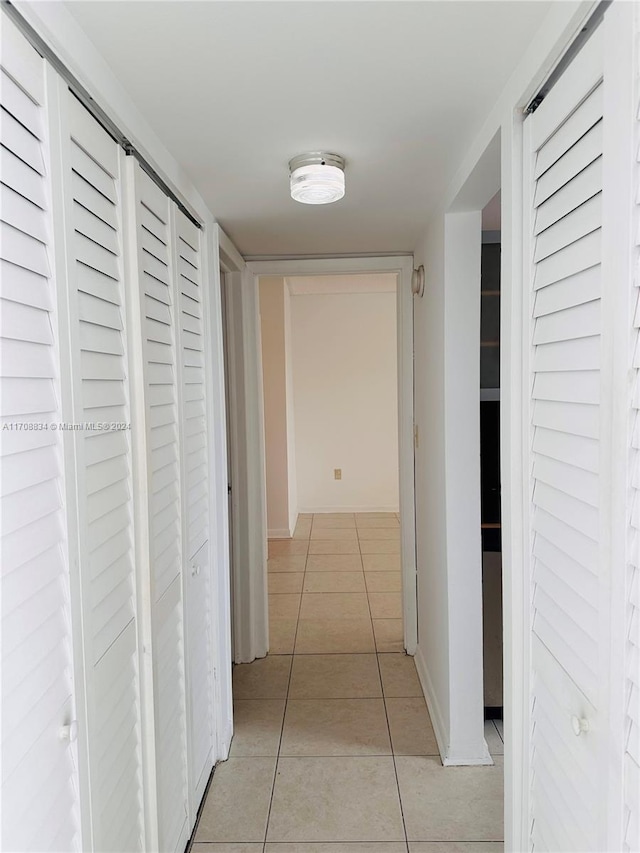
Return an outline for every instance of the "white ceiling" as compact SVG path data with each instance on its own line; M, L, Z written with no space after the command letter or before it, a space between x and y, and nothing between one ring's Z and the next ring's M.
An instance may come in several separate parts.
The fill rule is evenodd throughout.
M324 254L413 251L435 196L441 192L550 6L547 0L501 2L436 0L365 2L346 0L295 2L220 0L144 0L77 2L66 3L165 144L189 174L218 221L244 255ZM289 198L287 161L295 154L320 149L340 153L347 159L345 200L326 206L300 205Z

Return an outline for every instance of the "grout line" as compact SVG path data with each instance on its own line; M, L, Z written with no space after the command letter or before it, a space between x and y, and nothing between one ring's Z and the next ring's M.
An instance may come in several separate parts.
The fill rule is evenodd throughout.
M265 829L265 835L263 845L263 853L265 853L266 849L269 826L275 790L285 723L286 719L295 656L295 652L302 602L302 598L304 594L304 585L306 577L308 557L309 557L309 546L305 556L305 566L303 574L302 593L301 591L296 622L296 628L294 634L290 668L283 715L276 759L270 800ZM313 517L312 519L311 531L313 528Z
M405 846L409 851L409 845L406 825L402 801L400 792L396 760L396 756L394 751L390 725L387 707L387 698L385 694L379 657L379 653L376 652L376 661L380 682L388 734L391 751L391 757L393 762L395 781L396 779L396 788L405 838Z

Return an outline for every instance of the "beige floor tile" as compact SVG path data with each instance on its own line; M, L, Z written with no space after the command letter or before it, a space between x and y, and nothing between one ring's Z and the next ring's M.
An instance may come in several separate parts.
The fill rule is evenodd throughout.
M385 698L394 754L414 756L420 755L439 756L439 752L435 735L428 712L426 704L423 698Z
M409 847L410 853L503 853L504 849L504 842L410 842Z
M375 638L376 648L378 652L404 652L403 625L402 619L373 619L373 627Z
M491 755L504 755L504 744L493 721L491 720L486 720L484 726L484 735Z
M272 557L268 559L267 565L269 573L304 573L306 562L306 556L281 556L277 557Z
M259 853L263 848L263 843L258 843L254 844L250 843L246 844L240 843L195 843L190 849L192 853Z
M281 758L279 761L267 837L269 841L400 841L405 837L396 786L393 761L392 757L352 757L324 758Z
M397 519L398 517L396 513L390 512L367 512L365 513L356 513L355 516L357 520L376 519L384 518L393 519Z
M268 596L269 614L269 618L275 620L290 620L298 618L301 596L300 594L271 594Z
M357 517L356 522L358 528L361 529L370 528L368 529L377 528L379 529L384 528L399 528L399 522L397 518L393 517L381 517L383 518L376 517L372 518L366 517Z
M378 698L382 696L382 690L377 661L375 654L344 654L330 655L307 655L294 657L289 699L367 698Z
M400 544L399 540L360 540L360 549L362 554L391 554L400 555Z
M305 539L289 539L285 540L269 540L268 547L268 553L269 557L297 556L306 556L308 548L308 541Z
M264 840L276 762L276 758L238 758L231 759L217 766L205 803L195 837L195 841L232 841L255 842Z
M388 697L419 697L423 696L415 665L414 658L403 653L399 654L383 654L378 655L384 695Z
M365 572L395 571L400 573L401 569L401 559L399 554L363 554L362 559Z
M310 572L305 576L304 585L304 593L312 593L366 592L364 574L361 570L360 572Z
M367 617L366 619L299 620L295 650L295 654L329 654L352 653L367 653L376 651L371 619Z
M359 554L338 554L322 555L310 554L307 560L307 572L362 572L362 559Z
M358 593L305 593L302 597L302 602L300 610L300 620L369 619L369 606L366 592Z
M295 843L295 849L293 844L268 843L265 848L266 853L407 853L407 848L404 842L371 842L349 843L338 842L340 843Z
M501 841L503 837L503 768L499 763L492 767L442 767L439 759L420 757L396 757L396 763L404 816L409 840Z
M368 592L401 592L402 588L402 579L401 572L397 571L390 571L386 572L367 572L365 575L366 585Z
M234 705L234 733L230 753L231 757L268 756L277 756L279 746L285 707L285 700L235 700Z
M317 527L314 521L314 525L311 532L311 541L317 540L328 541L357 541L358 535L355 525L351 528L339 528Z
M294 651L296 631L297 629L297 619L269 619L269 654L274 655L291 655Z
M402 619L402 597L400 592L369 592L368 597L372 619Z
M395 528L380 528L358 527L358 535L360 540L387 540L400 541L400 532L399 527Z
M309 546L309 555L351 555L360 554L359 543L356 539L348 541L340 540L315 540L311 539Z
M269 594L296 593L301 593L303 588L304 572L270 572L268 578L268 588Z
M355 528L356 524L355 520L353 516L339 517L327 517L322 515L318 515L314 518L313 525L313 529L348 529Z
M303 523L299 523L295 528L293 538L296 540L302 539L303 540L309 540L311 533L311 522L307 522Z
M241 664L233 667L233 691L234 699L284 699L287 695L292 660L290 656L282 655L280 656L268 656L248 664Z
M318 519L326 519L324 520L333 519L355 519L355 514L351 512L334 512L332 513L314 513L313 517L314 521Z
M383 699L328 699L288 700L280 756L391 755L391 747Z
M314 514L312 513L298 513L297 520L313 520Z

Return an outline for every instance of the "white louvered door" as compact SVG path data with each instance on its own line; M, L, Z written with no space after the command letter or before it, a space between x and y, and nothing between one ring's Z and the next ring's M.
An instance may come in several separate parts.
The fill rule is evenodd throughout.
M529 456L531 541L531 816L532 848L537 851L597 851L601 836L603 799L599 786L599 753L607 713L605 668L608 657L608 562L603 555L602 486L600 439L602 420L609 416L601 376L601 239L603 102L601 32L596 32L537 110L525 123L525 177L530 191L525 213L530 243L529 295L531 342L529 383L531 427Z
M79 102L66 90L63 91L62 126L67 148L63 147L65 212L67 218L68 288L73 408L73 421L83 428L73 432L76 478L84 653L93 841L95 851L139 850L143 848L141 731L135 587L132 460L129 428L130 416L124 301L121 150Z
M2 584L1 673L2 718L1 815L0 849L7 851L75 851L81 848L75 744L58 736L62 727L70 724L75 716L70 625L70 602L61 433L52 427L63 421L59 379L59 340L52 244L51 172L45 105L45 69L43 61L8 20L2 21L2 66L0 87L1 193L0 384L1 580Z
M183 479L182 497L184 533L183 541L186 636L186 656L189 716L190 773L190 788L194 812L202 798L212 767L213 739L213 702L211 580L209 556L209 479L205 387L205 342L201 239L200 230L173 204L173 225L175 298L179 353L181 432Z
M150 608L154 716L155 720L155 756L159 845L161 851L181 851L189 836L186 727L186 695L185 691L182 534L178 368L178 350L175 333L176 309L174 298L172 237L169 199L136 163L132 169L135 186L135 227L137 246L137 280L142 328L144 403L148 502L146 509L149 547L147 580Z

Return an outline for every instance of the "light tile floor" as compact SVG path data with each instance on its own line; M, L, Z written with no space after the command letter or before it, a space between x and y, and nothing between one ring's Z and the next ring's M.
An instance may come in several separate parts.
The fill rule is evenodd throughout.
M269 542L270 653L267 658L234 668L234 704L235 732L229 760L216 769L196 832L192 853L490 853L502 851L502 731L492 722L486 724L485 735L496 766L443 769L413 660L403 652L398 516L390 513L300 516L294 539Z

